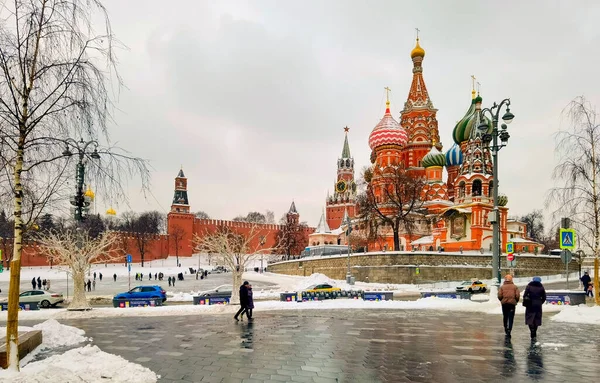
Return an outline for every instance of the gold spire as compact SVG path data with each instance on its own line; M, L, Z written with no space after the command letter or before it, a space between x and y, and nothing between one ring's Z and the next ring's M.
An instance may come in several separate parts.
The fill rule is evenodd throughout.
M390 107L389 92L391 92L391 89L387 86L384 88L386 92L386 113L389 113L390 111Z
M115 210L111 207L106 211L106 215L115 216L117 214Z
M95 194L91 189L89 185L88 186L86 192L83 194L87 197L88 197L93 200L95 198Z
M475 99L476 95L475 84L476 79L474 75L471 76L472 82L472 99Z
M417 28L415 28L415 29L417 33L416 41L416 45L414 49L411 52L411 58L419 57L423 57L425 56L425 52L423 48L419 45L419 34L420 30Z

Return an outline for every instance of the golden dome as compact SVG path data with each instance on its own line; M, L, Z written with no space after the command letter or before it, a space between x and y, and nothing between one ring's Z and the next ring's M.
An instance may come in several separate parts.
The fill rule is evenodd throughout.
M85 193L83 194L87 197L88 197L93 200L95 198L95 194L91 189L89 185Z
M423 57L425 56L425 52L423 48L419 45L419 38L417 38L415 47L411 52L411 58L419 57Z
M111 207L106 211L106 215L115 216L117 214L115 210Z

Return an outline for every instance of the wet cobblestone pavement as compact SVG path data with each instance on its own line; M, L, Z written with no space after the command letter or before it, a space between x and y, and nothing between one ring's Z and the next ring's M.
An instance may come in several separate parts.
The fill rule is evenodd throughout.
M539 331L539 344L532 346L522 316L517 316L512 341L505 341L500 316L468 313L425 311L320 310L301 312L256 312L254 322L236 322L228 315L215 315L175 317L112 318L62 321L83 329L101 349L145 366L161 375L161 382L341 382L551 382L594 381L600 375L599 354L600 329L596 327L551 322L547 314Z

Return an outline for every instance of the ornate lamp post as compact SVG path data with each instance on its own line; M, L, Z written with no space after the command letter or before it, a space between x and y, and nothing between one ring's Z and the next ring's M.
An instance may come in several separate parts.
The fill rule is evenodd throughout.
M493 161L493 174L494 178L493 187L493 211L490 216L489 219L493 226L492 265L492 279L494 279L496 285L499 285L501 280L500 255L500 217L498 205L498 187L499 183L498 170L498 151L506 145L510 136L507 130L507 125L511 123L515 116L510 111L510 99L504 99L498 105L495 101L492 107L483 109L481 113L483 117L488 113L491 117L493 128L492 133L487 133L489 126L483 121L478 127L479 131L486 132L482 136L483 141L487 144L492 153ZM498 124L501 108L506 107L506 111L502 117L503 123L499 131ZM500 143L497 142L500 137Z
M84 142L82 138L79 142L70 138L65 140L66 148L62 155L70 158L74 154L70 149L74 148L78 157L78 162L76 168L76 195L71 199L71 203L74 207L74 218L77 222L81 222L84 219L90 204L90 202L85 200L84 191L85 171L84 158L88 155L93 159L98 160L100 156L97 150L98 143L94 140ZM94 149L91 153L87 151L90 145L94 145Z

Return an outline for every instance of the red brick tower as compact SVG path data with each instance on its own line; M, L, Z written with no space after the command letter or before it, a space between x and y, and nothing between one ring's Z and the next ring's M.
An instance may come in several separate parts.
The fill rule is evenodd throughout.
M442 148L440 141L438 127L436 116L437 109L434 108L426 87L423 77L423 73L422 63L425 55L425 51L419 44L419 38L417 37L416 45L411 54L411 58L413 62L413 77L411 86L407 100L401 113L400 124L408 133L408 140L404 152L404 158L407 168L413 168L420 173L425 174L422 164L423 157L428 154L434 142L438 143L436 146L440 151Z
M336 181L334 185L334 196L327 196L326 207L327 211L326 215L327 219L327 223L330 228L339 228L346 210L350 218L354 217L356 213L356 194L357 188L354 177L354 160L350 153L348 141L348 135L349 127L344 127L345 137L341 158L337 160L337 174Z
M194 215L190 213L190 207L187 192L187 180L181 168L175 180L175 186L174 195L170 211L167 216L167 228L169 236L169 255L190 256L193 254L192 244L194 223Z

